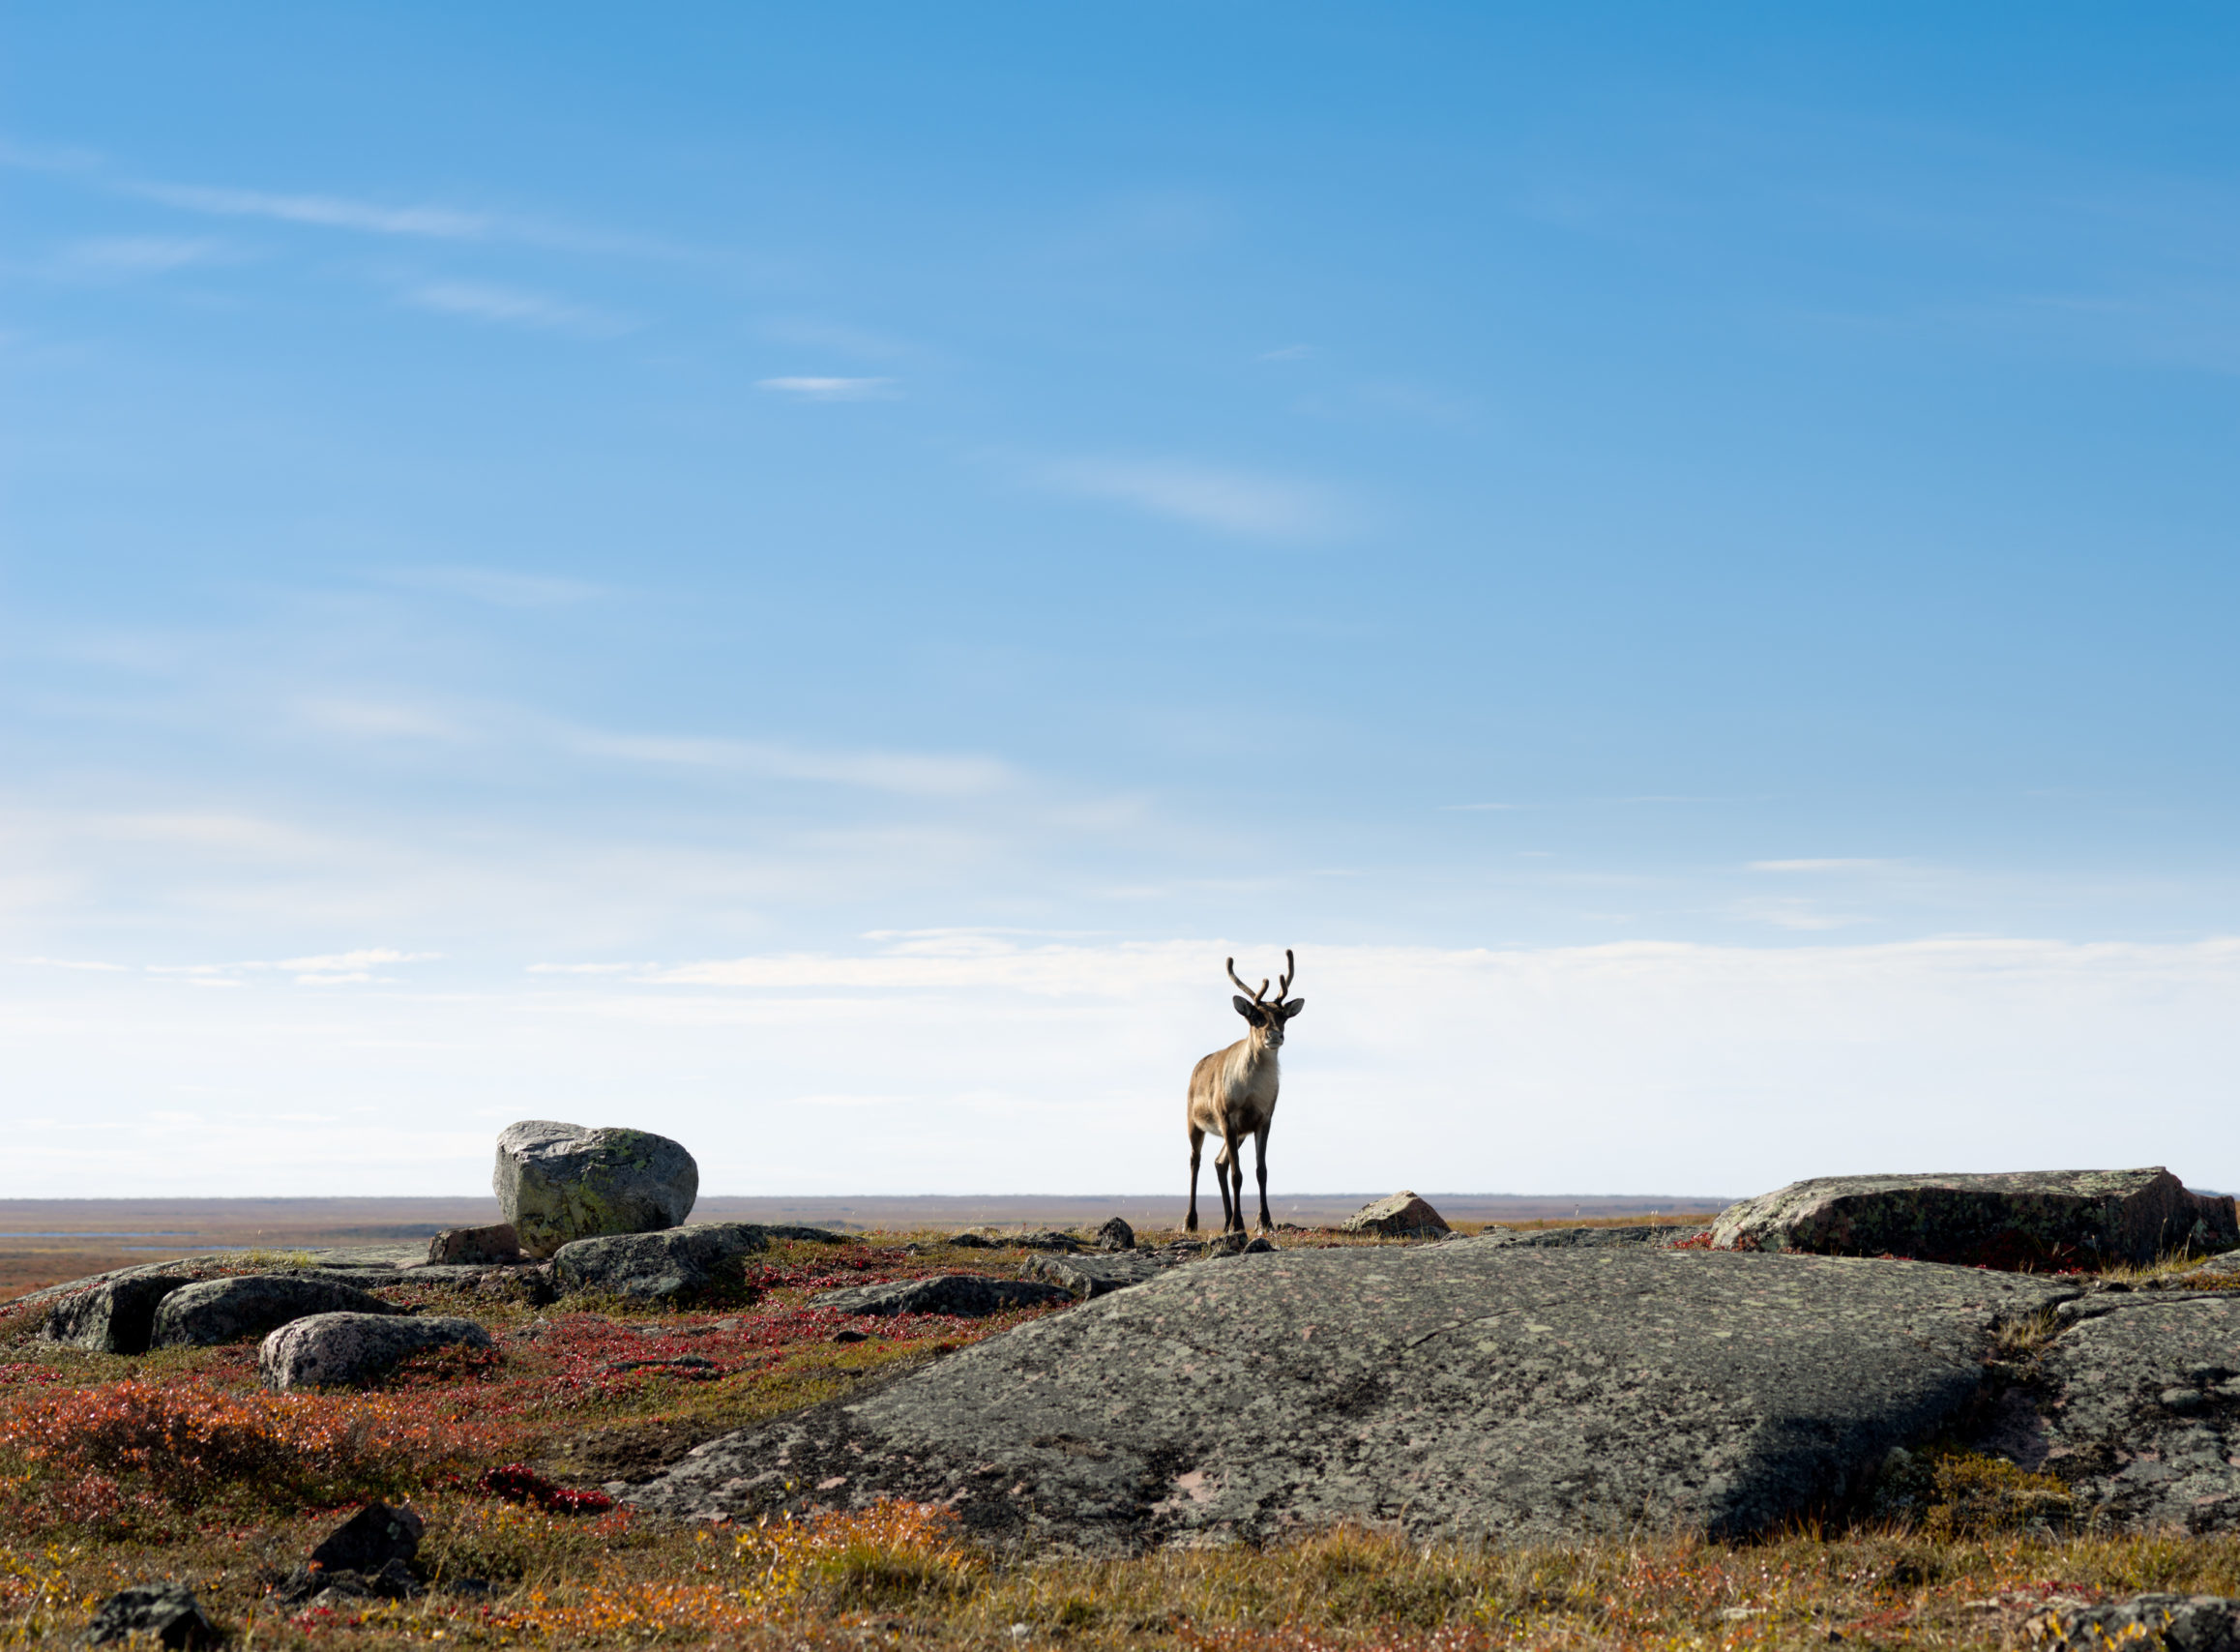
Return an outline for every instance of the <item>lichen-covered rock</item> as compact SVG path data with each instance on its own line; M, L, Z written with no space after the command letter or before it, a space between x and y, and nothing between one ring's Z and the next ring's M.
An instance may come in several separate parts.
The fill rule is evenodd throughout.
M2166 1168L2146 1169L1824 1177L1802 1181L1726 1208L1712 1225L1712 1246L1722 1250L1805 1251L2012 1267L2072 1261L2083 1264L2144 1263L2174 1251L2227 1251L2240 1243L2233 1197L2192 1194Z
M2051 1473L2070 1485L2081 1518L2137 1530L2170 1526L2196 1531L2240 1531L2240 1298L2228 1292L2171 1300L2161 1293L2140 1292L2087 1297L2041 1355L2029 1390L2038 1403L2009 1416L1996 1448L2027 1468Z
M294 1388L364 1384L386 1374L408 1356L427 1349L457 1345L486 1349L491 1345L487 1333L476 1322L462 1317L381 1315L335 1312L295 1320L269 1335L259 1348L259 1373L266 1386L282 1391Z
M246 1276L199 1282L166 1294L156 1308L150 1347L214 1345L258 1337L308 1315L340 1313L373 1315L399 1313L399 1310L352 1285L324 1278L278 1274Z
M141 1636L153 1637L157 1643L167 1648L211 1648L220 1644L222 1636L204 1610L194 1587L182 1581L133 1585L109 1597L99 1609L83 1639L88 1644L99 1645Z
M659 1135L624 1128L589 1129L554 1121L527 1120L510 1126L499 1136L492 1183L508 1224L515 1228L524 1254L546 1258L570 1241L598 1236L656 1231L679 1225L690 1213L697 1196L697 1164L682 1145Z
M974 1531L1112 1549L1231 1536L1254 1542L1338 1522L1400 1526L1418 1537L1524 1544L1606 1532L1692 1528L1730 1535L1764 1529L1862 1485L1891 1449L1951 1426L1978 1397L1996 1327L2078 1294L2077 1285L2010 1274L1873 1260L1627 1248L1569 1250L1495 1246L1470 1238L1430 1246L1301 1249L1184 1267L978 1343L874 1393L833 1401L703 1445L624 1500L676 1518L868 1506L883 1495L954 1507Z
M553 1284L561 1292L597 1291L652 1303L671 1303L739 1282L745 1257L767 1249L771 1229L755 1224L715 1223L673 1227L658 1232L626 1234L574 1241L560 1248L552 1259Z
M1116 1252L1133 1251L1135 1247L1135 1238L1132 1226L1116 1215L1108 1220L1097 1229L1096 1242L1100 1249Z
M2109 1648L2134 1646L2151 1652L2240 1652L2240 1601L2226 1597L2150 1593L2096 1604L2082 1598L2049 1600L2021 1627L2029 1643L2069 1652L2108 1652Z
M950 1275L850 1287L825 1292L811 1298L811 1305L850 1313L886 1316L906 1313L931 1313L977 1317L1071 1299L1070 1289L1053 1283L961 1275Z
M1403 1191L1371 1203L1345 1221L1342 1226L1345 1231L1390 1237L1427 1237L1442 1235L1451 1231L1449 1225L1428 1202L1412 1192Z
M510 1223L483 1226L449 1229L435 1234L429 1242L427 1262L434 1265L505 1264L519 1260L521 1253L517 1234Z
M45 1340L92 1350L122 1354L141 1354L149 1348L158 1308L163 1299L191 1283L185 1278L144 1273L136 1277L107 1279L81 1292L55 1301L41 1334Z

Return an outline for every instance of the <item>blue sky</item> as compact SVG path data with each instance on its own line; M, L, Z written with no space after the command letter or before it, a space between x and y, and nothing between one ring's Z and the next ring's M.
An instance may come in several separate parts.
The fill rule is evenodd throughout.
M0 1059L18 1137L0 1194L472 1191L496 1127L526 1114L669 1128L725 1191L1155 1190L1176 1180L1182 1076L1235 1032L1220 959L1303 955L1276 1185L1737 1193L1835 1169L2165 1161L2208 1186L2240 1185L2229 1116L2240 1005L2233 650L2240 301L2240 20L2225 8L1633 7L447 8L12 7L0 12Z

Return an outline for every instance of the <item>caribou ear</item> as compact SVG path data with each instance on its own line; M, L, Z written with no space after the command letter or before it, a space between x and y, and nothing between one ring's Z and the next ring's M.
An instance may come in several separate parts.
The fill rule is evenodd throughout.
M1266 1024L1266 1011L1241 995L1235 995L1232 1001L1239 1014L1245 1018L1253 1026L1258 1027Z
M1304 998L1296 998L1281 1006L1281 1013L1286 1020L1295 1017L1301 1013L1305 1006Z

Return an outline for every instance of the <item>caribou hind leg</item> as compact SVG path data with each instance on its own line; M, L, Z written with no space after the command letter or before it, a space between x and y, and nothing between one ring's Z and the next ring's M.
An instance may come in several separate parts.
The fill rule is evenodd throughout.
M1190 1144L1190 1189L1189 1205L1186 1220L1186 1231L1194 1232L1198 1228L1197 1189L1204 1132L1193 1123L1188 1130Z

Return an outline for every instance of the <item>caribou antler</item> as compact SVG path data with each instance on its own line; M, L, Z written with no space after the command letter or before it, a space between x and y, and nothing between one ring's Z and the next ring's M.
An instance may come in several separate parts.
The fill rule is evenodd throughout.
M1277 1002L1281 1002L1286 998L1295 973L1295 962L1291 949L1286 949L1286 965L1276 993Z
M1237 977L1234 967L1234 960L1232 957L1226 962L1229 977L1241 992L1251 990L1241 979ZM1256 1005L1261 1003L1270 984L1264 978L1258 990L1253 993L1253 1002Z

